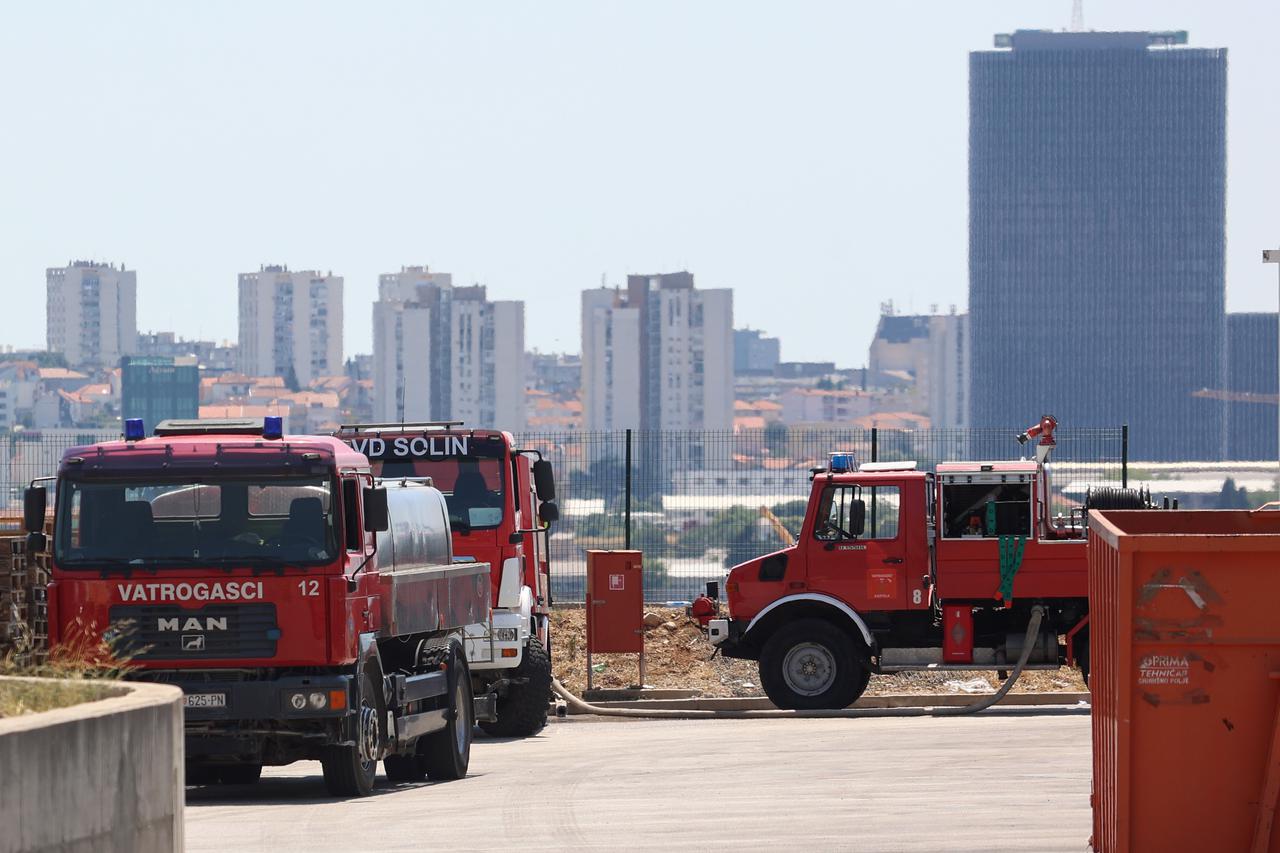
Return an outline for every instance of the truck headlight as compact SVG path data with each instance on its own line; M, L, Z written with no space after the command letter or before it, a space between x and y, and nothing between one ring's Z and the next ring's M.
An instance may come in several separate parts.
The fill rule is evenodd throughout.
M306 707L307 699L306 694L302 693L293 693L290 697L290 705L296 710L302 710Z
M311 692L308 698L310 706L314 710L319 710L324 708L326 704L326 695L322 692Z
M499 627L494 629L494 639L498 642L517 642L519 638L519 629L516 627Z

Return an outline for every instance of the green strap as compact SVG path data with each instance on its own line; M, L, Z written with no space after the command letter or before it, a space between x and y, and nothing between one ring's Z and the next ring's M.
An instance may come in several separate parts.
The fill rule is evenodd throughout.
M1008 602L1012 601L1014 580L1023 560L1026 536L1001 536L998 541L1000 564L1000 584L996 595L997 599Z

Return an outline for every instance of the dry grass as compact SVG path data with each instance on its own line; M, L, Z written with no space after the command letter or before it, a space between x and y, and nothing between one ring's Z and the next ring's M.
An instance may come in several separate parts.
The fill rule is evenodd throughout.
M0 718L41 712L111 697L122 694L124 689L102 681L86 680L29 681L21 679L0 679Z
M652 687L696 689L706 697L762 696L756 662L712 657L712 649L703 632L681 609L651 607L646 610L665 619L661 625L645 628L646 684ZM994 672L975 671L942 673L912 672L872 677L867 695L940 694L982 691L980 682L986 682L985 692L993 692L1001 683ZM585 609L565 608L552 611L553 665L556 676L568 689L580 695L586 687ZM625 688L639 684L637 655L593 655L596 670L593 680L595 688ZM1086 688L1077 669L1024 672L1012 692L1084 692Z
M106 640L95 624L78 620L68 629L68 639L53 650L44 662L28 663L29 656L12 653L0 658L0 676L14 676L48 679L52 681L6 680L0 683L0 717L39 712L121 694L122 690L109 684L131 670L130 655L121 651L127 633L118 632Z

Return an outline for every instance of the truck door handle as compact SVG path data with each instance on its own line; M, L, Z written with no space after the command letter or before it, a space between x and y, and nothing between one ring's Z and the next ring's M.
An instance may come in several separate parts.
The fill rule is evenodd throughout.
M899 557L889 557L883 559L883 563L890 564L900 564L904 562L903 558Z

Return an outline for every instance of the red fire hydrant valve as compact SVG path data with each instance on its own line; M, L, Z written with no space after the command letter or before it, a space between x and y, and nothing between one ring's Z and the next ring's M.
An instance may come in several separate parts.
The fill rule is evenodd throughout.
M710 620L716 617L718 613L718 603L709 597L704 595L699 597L693 601L688 610L688 614L700 624L704 629Z

